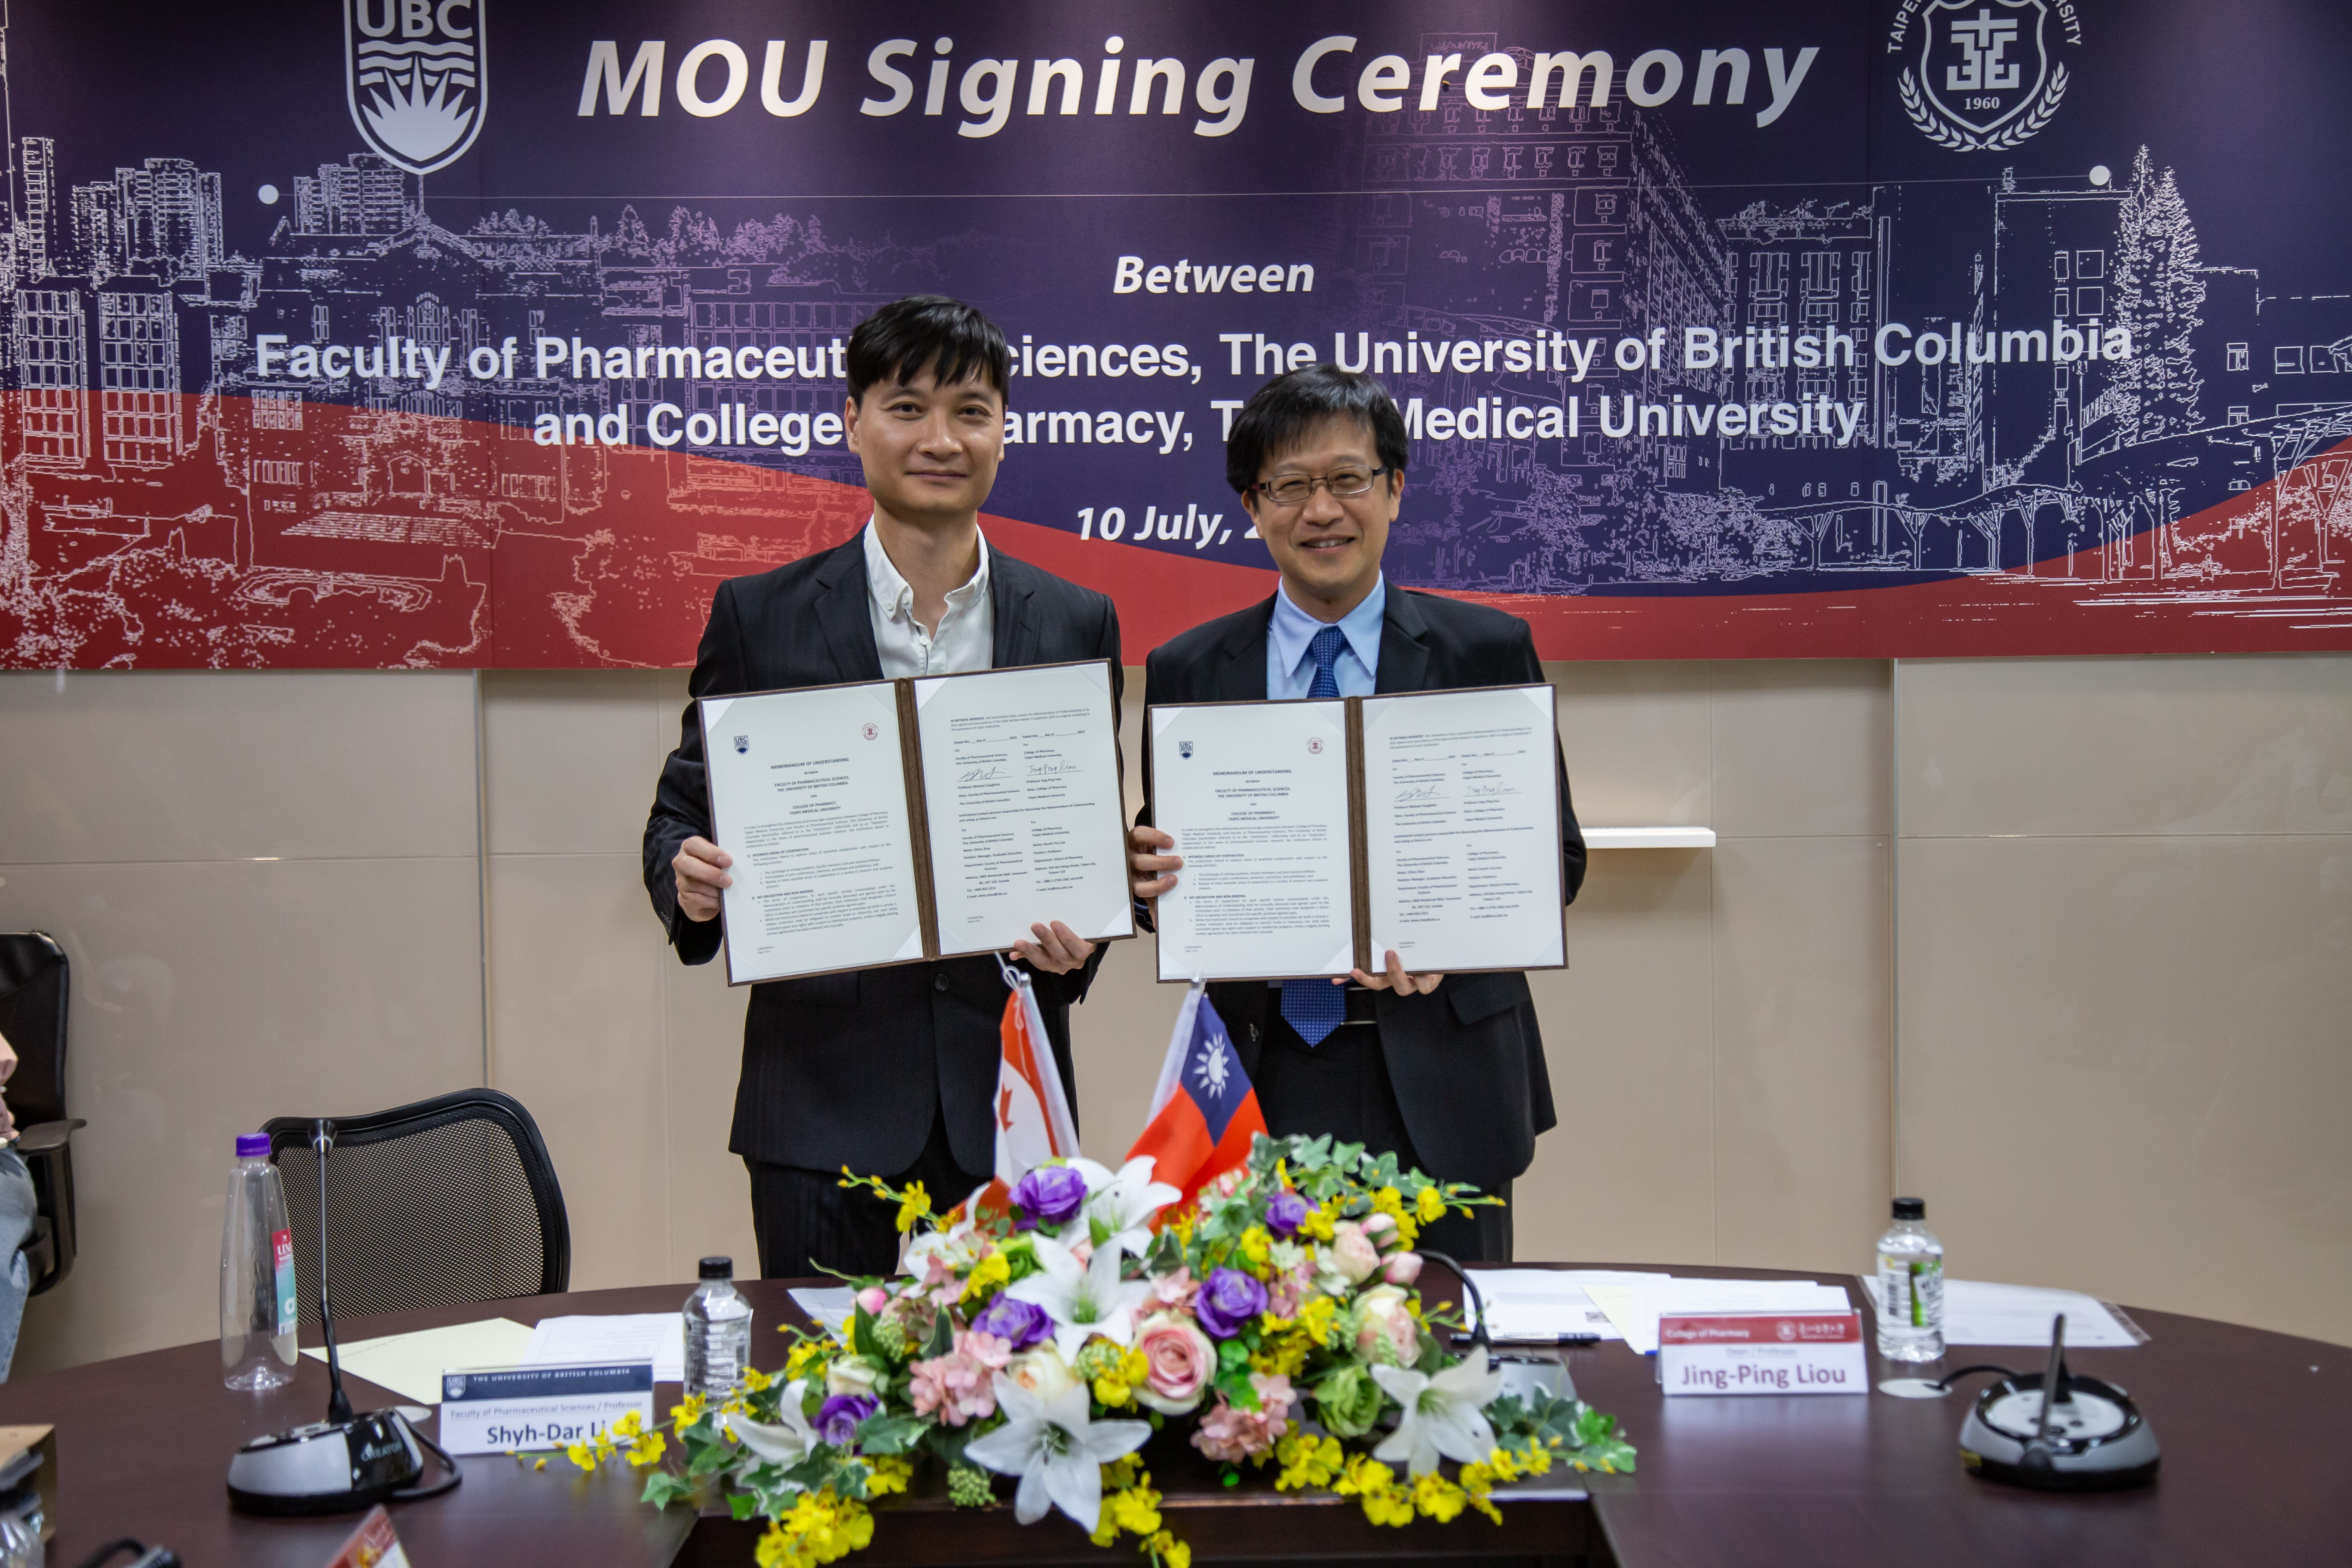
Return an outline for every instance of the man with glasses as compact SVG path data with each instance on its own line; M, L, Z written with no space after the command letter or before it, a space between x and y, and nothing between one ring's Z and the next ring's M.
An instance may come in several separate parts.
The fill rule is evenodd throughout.
M1541 682L1543 678L1527 623L1499 611L1386 584L1381 558L1401 507L1409 448L1402 414L1379 381L1328 363L1268 382L1236 416L1228 441L1227 472L1281 574L1270 600L1191 629L1147 658L1147 705L1353 696ZM1517 971L1454 976L1407 973L1392 950L1378 975L1359 970L1349 978L1213 984L1210 999L1229 1027L1274 1134L1328 1135L1397 1154L1402 1164L1505 1196L1531 1160L1535 1137L1556 1124L1545 1061L1528 981ZM1507 1262L1513 1247L1510 1209L1484 1206L1425 1227L1422 1244L1465 1261ZM1129 837L1134 894L1146 905L1180 883L1182 846L1152 825L1148 766L1145 805ZM1571 901L1582 879L1586 852L1570 804L1564 761L1559 764L1564 889Z

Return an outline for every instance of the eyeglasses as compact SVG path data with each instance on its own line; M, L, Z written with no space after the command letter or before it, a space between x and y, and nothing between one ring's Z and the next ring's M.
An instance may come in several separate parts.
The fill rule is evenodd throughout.
M1307 504L1318 484L1336 499L1350 499L1369 493L1381 475L1393 471L1386 466L1365 468L1346 466L1320 477L1290 476L1252 486L1250 489L1277 505L1287 509Z

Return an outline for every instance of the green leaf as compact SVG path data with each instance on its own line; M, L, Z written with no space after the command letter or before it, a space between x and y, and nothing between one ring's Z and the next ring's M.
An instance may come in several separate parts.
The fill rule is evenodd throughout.
M736 1456L732 1447L723 1444L716 1444L697 1451L688 1468L688 1475L697 1479L706 1478L729 1468Z
M696 1489L688 1481L668 1471L656 1468L647 1474L641 1501L657 1508L665 1508L672 1501L686 1496Z
M760 1508L761 1500L756 1494L729 1494L727 1500L729 1504L731 1518L738 1521L749 1521L756 1516Z
M879 1360L883 1359L880 1347L874 1337L876 1325L873 1316L863 1305L856 1307L854 1317L854 1338L856 1354Z
M856 1429L859 1447L866 1453L880 1456L902 1454L914 1444L929 1424L919 1418L878 1413L861 1422Z
M951 1313L942 1309L935 1316L931 1332L923 1352L923 1359L931 1359L949 1353L953 1348L954 1321Z

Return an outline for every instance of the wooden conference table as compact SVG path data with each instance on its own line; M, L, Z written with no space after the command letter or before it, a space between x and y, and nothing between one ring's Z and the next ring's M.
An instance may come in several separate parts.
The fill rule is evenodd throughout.
M1276 1494L1264 1476L1229 1491L1188 1450L1152 1458L1170 1523L1202 1563L1453 1557L1631 1568L1820 1563L2076 1567L2341 1563L2352 1555L2352 1426L2340 1388L2352 1387L2352 1351L2322 1342L2135 1308L2152 1342L2137 1349L2074 1352L2070 1365L2124 1384L2140 1402L2163 1445L2164 1472L2154 1489L2107 1496L2051 1497L1999 1488L1962 1474L1954 1438L1977 1379L1940 1402L1835 1396L1664 1399L1650 1363L1615 1343L1562 1352L1584 1397L1620 1416L1641 1452L1635 1477L1554 1473L1528 1499L1504 1499L1504 1528L1467 1516L1450 1524L1375 1530L1350 1500ZM320 1568L352 1521L268 1521L231 1513L223 1489L228 1458L247 1437L317 1419L327 1403L324 1368L306 1356L294 1384L268 1394L237 1394L220 1386L216 1346L205 1342L0 1384L0 1424L52 1423L58 1429L61 1527L47 1561L75 1568L100 1544L127 1535L172 1547L190 1568ZM465 1459L465 1482L448 1496L396 1509L395 1524L415 1566L750 1563L756 1527L643 1507L625 1466L585 1478L557 1455L543 1471L499 1456ZM848 1563L1141 1563L1129 1541L1105 1553L1057 1515L1024 1530L1004 1506L976 1513L918 1496L880 1505L874 1544ZM348 1321L341 1336L352 1340L484 1318L670 1310L690 1289L682 1285L567 1294ZM775 1325L800 1319L782 1282L751 1281L755 1364L779 1368L787 1342ZM2038 1366L2032 1350L1959 1352L1944 1367L1982 1360ZM398 1402L389 1392L347 1378L360 1408ZM1675 1273L1726 1278L1795 1278L1760 1269L1676 1268ZM1435 1268L1423 1281L1432 1299L1449 1293ZM1873 1379L1902 1370L1874 1361Z

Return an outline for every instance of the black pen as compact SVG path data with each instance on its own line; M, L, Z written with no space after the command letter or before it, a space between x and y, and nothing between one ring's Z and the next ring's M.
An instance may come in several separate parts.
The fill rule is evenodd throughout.
M1595 1331L1564 1333L1541 1337L1514 1336L1510 1337L1490 1336L1488 1343L1497 1348L1535 1347L1577 1347L1595 1345L1602 1342L1602 1336ZM1452 1344L1457 1348L1466 1347L1474 1342L1473 1334L1457 1331L1452 1334Z

